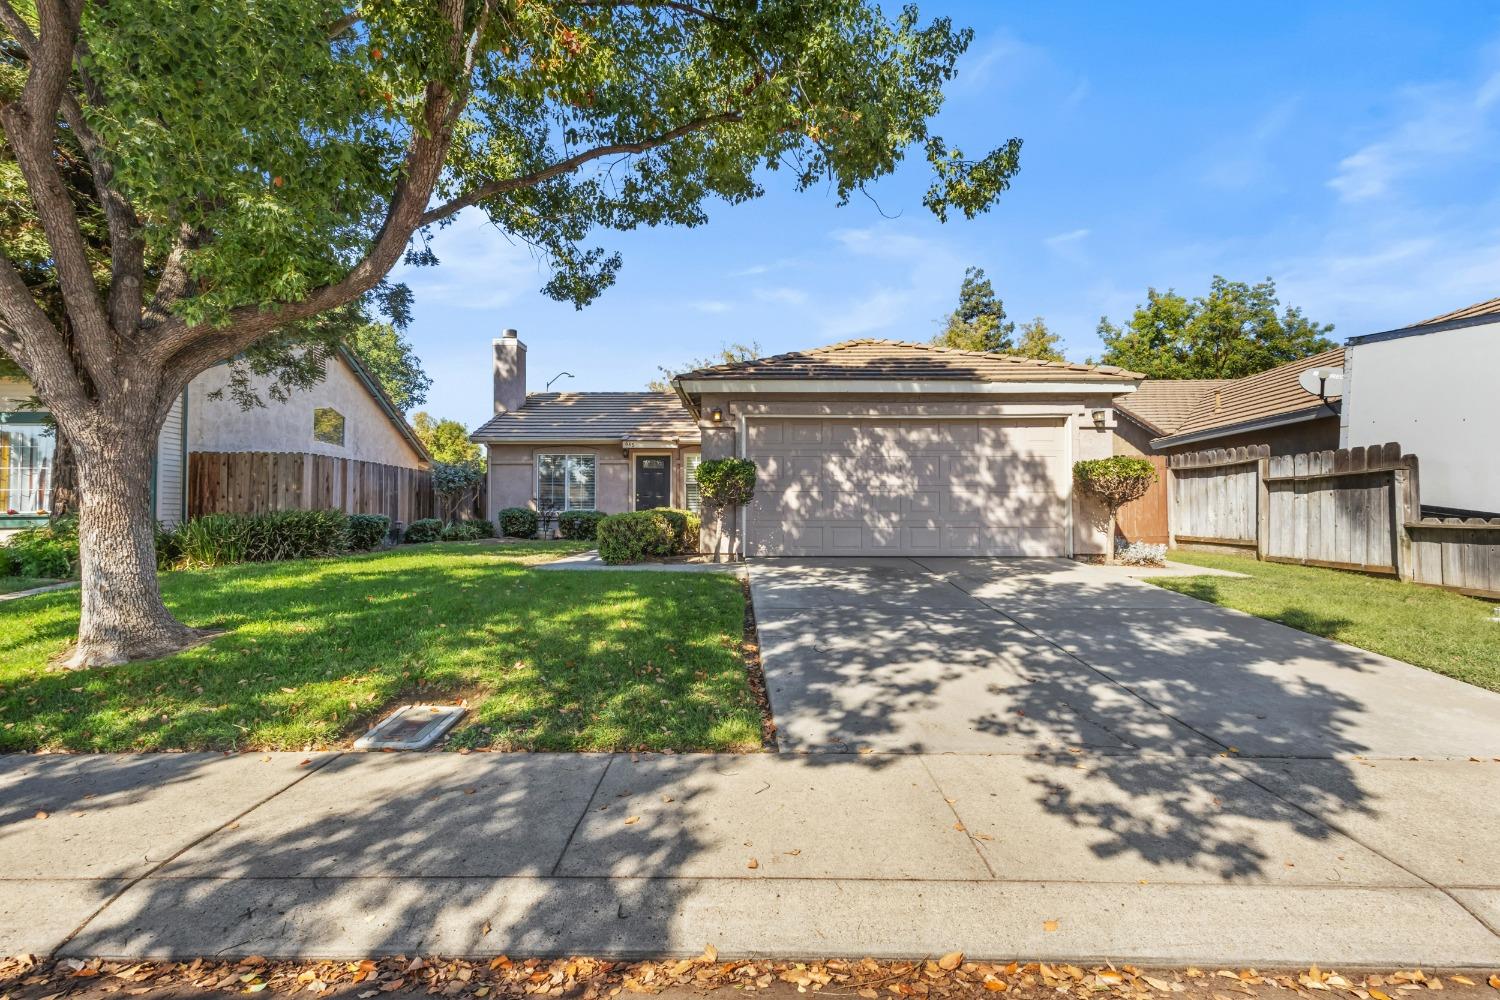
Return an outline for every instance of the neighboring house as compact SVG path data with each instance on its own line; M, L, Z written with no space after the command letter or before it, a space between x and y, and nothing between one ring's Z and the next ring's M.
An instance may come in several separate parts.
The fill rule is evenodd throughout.
M431 465L425 449L376 379L351 352L341 349L328 364L326 378L309 390L293 392L285 402L269 399L266 380L252 381L266 405L243 410L229 395L230 366L218 365L196 376L173 406L159 434L153 481L156 518L171 526L188 516L187 489L189 454L205 452L271 452L326 455L416 470ZM45 412L25 409L32 390L25 381L0 380L0 531L19 529L44 520L50 497L55 438Z
M1346 342L1343 414L1337 447L1360 447L1394 441L1419 458L1420 497L1424 510L1436 514L1500 516L1500 351L1500 297L1398 329L1351 338Z
M1062 555L1103 552L1104 535L1096 507L1073 494L1071 464L1076 459L1109 455L1114 399L1133 390L1141 376L1117 368L1049 362L884 340L862 340L690 372L673 379L676 397L653 393L525 393L525 346L509 331L495 345L495 416L472 436L488 447L490 514L505 506L595 507L610 512L671 504L697 506L693 469L701 458L745 457L759 468L755 500L733 526L706 517L701 541L706 551L741 551L753 556L840 555Z
M1166 455L1210 449L1267 444L1274 456L1339 447L1339 404L1336 392L1331 391L1327 402L1301 388L1298 378L1304 370L1316 367L1341 367L1345 361L1342 347L1238 379L1179 380L1149 379L1117 406L1121 417L1115 439L1115 454Z
M486 446L488 457L488 518L508 506L558 510L596 509L612 513L666 506L699 509L695 470L698 462L700 434L696 423L675 394L653 392L527 393L526 348L511 329L494 342L494 417L475 431L470 439Z

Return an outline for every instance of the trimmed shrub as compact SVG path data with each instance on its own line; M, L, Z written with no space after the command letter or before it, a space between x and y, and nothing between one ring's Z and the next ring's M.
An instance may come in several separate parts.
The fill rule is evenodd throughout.
M1107 458L1076 461L1073 467L1074 479L1080 488L1098 498L1107 510L1107 536L1106 563L1114 562L1114 541L1116 520L1119 509L1128 503L1143 496L1157 480L1157 474L1152 463L1147 458L1128 456L1115 456Z
M286 510L253 514L210 514L185 522L174 534L180 553L177 564L191 566L215 566L241 562L266 562L332 556L347 550L349 542L349 517L339 510Z
M684 509L660 508L652 511L666 518L671 527L673 535L673 554L692 554L698 551L701 520L698 514Z
M500 532L504 537L523 538L535 538L538 530L538 520L537 513L529 508L521 507L513 507L500 510L498 518Z
M425 518L414 521L407 527L403 541L407 543L417 544L437 541L443 528L442 522L435 518Z
M16 575L29 577L67 579L77 575L79 562L78 526L76 518L60 518L55 521L20 531L13 536L6 548Z
M599 522L597 530L598 551L603 562L613 565L640 562L650 558L664 557L673 554L676 542L671 521L659 510L648 510L608 515Z
M597 537L598 525L607 516L603 511L593 510L570 510L560 514L558 521L559 533L563 539L594 541Z
M443 541L470 541L485 538L494 537L494 529L492 524L485 519L455 521L443 527L440 536Z
M753 462L745 459L730 458L704 461L698 466L696 475L702 497L712 506L719 508L748 504L753 497L756 480L756 468Z
M379 546L388 535L390 528L390 518L384 515L356 514L349 517L349 548L356 551L369 551Z

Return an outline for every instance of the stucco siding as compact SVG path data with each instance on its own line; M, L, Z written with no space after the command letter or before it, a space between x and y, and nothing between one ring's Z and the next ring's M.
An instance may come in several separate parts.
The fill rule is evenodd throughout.
M1494 460L1496 427L1500 425L1500 397L1495 390L1496 373L1500 371L1500 321L1351 343L1345 348L1346 384L1340 447L1355 447L1397 442L1420 460L1420 500L1425 505L1480 512L1500 512L1500 461Z
M326 379L308 390L293 392L286 402L271 400L264 390L269 380L257 380L265 406L243 411L229 396L230 366L218 365L195 378L190 385L189 444L190 451L229 452L264 451L320 454L407 468L420 468L424 463L346 362L337 356L328 362ZM336 410L344 419L344 441L342 446L317 439L313 434L314 410L327 407ZM219 399L210 399L211 394L223 391Z
M617 513L633 510L633 452L628 452L619 444L557 442L553 443L491 444L487 446L488 468L488 515L492 520L500 510L509 507L535 507L538 491L538 456L545 454L585 454L595 456L595 507L607 513ZM684 460L686 455L698 451L697 446L676 448L642 449L639 454L668 454L672 462L672 504L681 507L685 502Z

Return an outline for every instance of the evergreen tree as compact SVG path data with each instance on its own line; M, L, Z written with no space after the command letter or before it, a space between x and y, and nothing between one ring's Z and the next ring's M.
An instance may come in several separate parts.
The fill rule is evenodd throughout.
M1016 355L1036 359L1062 362L1066 360L1061 348L1060 336L1050 330L1041 316L1020 325L1020 338L1013 351Z
M1010 353L1015 349L1012 338L1016 325L1007 320L1002 300L996 294L991 283L982 268L968 267L960 287L958 307L947 317L945 329L932 340L938 346L956 349L1003 353Z

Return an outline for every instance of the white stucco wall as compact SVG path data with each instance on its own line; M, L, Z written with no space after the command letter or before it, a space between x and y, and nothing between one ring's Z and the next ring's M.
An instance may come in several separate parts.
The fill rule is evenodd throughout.
M1340 447L1357 447L1396 442L1419 459L1420 501L1425 505L1500 513L1500 326L1497 322L1348 345L1345 353L1346 383L1340 434Z
M348 365L340 357L329 361L326 378L310 390L294 392L286 402L276 402L261 390L264 407L245 411L229 396L230 366L221 364L201 374L190 383L189 426L189 451L260 451L322 454L409 468L421 467L421 460ZM345 438L342 446L318 440L313 435L313 411L321 407L332 407L345 417ZM225 389L220 399L210 399L211 393Z

